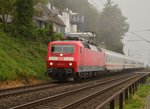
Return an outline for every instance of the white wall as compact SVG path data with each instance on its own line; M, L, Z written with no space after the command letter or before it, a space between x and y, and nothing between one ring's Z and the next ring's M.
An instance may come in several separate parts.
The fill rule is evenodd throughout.
M53 23L53 28L54 32L60 33L60 26L56 25L58 24Z
M76 31L77 33L77 25L73 25L69 26L72 28L70 28L71 32L75 33Z
M66 34L68 32L70 32L70 18L68 13L66 12L62 12L62 15L58 15L62 21L63 21L66 26L65 30Z
M51 4L50 1L47 5L48 8L51 9Z
M66 26L65 29L65 33L76 32L77 32L77 25L72 25L70 22L70 14L72 14L72 11L67 9L65 10L67 11L63 11L62 14L63 15L58 15L59 18L63 21ZM54 31L57 31L57 28L55 24L53 25ZM48 8L51 9L51 6L50 1L47 5ZM53 9L57 9L54 7L53 5Z
M65 33L76 32L77 32L77 25L74 25L70 23L70 16L69 12L62 12L62 15L59 15L59 16L66 26L65 31Z

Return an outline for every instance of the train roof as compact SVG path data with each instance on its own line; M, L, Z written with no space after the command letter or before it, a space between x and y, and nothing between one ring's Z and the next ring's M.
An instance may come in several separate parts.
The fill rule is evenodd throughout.
M81 41L52 41L54 42L50 42L50 44L75 44L82 45Z
M50 44L76 44L82 47L93 50L94 51L101 51L94 45L90 44L83 41L53 41L55 42L50 42Z
M101 47L102 52L106 53L104 54L114 55L112 56L117 56L121 57L125 59L136 60L132 58L122 54L115 52L102 48Z
M144 63L136 60L138 59L136 59L132 58L122 54L115 52L102 48L101 47L102 53L103 51L106 55L107 54L119 57L129 60L141 63Z

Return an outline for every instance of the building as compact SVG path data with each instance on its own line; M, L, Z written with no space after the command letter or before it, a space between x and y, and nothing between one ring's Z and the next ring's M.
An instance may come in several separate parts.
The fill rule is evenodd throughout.
M70 22L73 26L74 24L77 25L77 32L84 32L85 30L84 25L85 21L84 20L84 16L82 14L78 13L71 13L70 16Z
M72 24L71 21L71 17L70 13L72 13L71 10L65 9L66 10L62 10L62 14L59 14L59 16L66 26L65 31L65 33L77 32L77 25L76 24Z
M84 20L84 16L83 15L79 13L75 13L68 9L64 9L66 10L62 10L62 14L60 15L59 16L65 24L66 25L65 32L68 33L83 32L85 31L84 26L84 22L85 24Z
M79 13L75 13L71 11L71 10L67 8L68 9L61 10L57 8L54 6L49 2L47 5L47 7L51 10L56 14L58 14L59 18L63 21L66 26L65 31L65 33L69 33L84 32L85 30L84 26L85 20L84 22L84 17L83 15Z
M42 4L40 4L40 3L33 7L39 12L37 14L35 13L34 19L36 23L39 27L44 28L46 23L50 21L51 22L53 23L53 30L56 32L64 34L66 33L70 33L83 32L85 31L84 26L84 17L83 15L79 13L75 13L68 9L61 10L61 9L54 7L56 6L51 5L50 1L46 6Z
M57 14L55 13L45 5L44 5L40 3L38 3L38 4L34 6L35 12L35 14L33 18L35 23L37 23L35 24L41 28L45 28L45 25L48 23L52 23L54 32L61 33L61 34L65 34L65 28L66 26L63 21L59 18Z

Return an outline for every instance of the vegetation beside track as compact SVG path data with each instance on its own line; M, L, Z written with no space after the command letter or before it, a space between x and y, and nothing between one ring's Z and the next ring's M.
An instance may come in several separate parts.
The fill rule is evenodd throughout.
M140 85L137 91L132 98L131 96L129 100L128 102L124 107L124 109L141 109L145 107L146 103L146 98L150 93L150 77L148 77L146 83L147 84L144 84Z
M35 42L31 41L26 41L20 38L11 37L6 34L2 32L0 32L0 81L15 80L23 80L27 81L28 78L43 79L45 79L44 73L45 71L45 61L46 55L47 45L36 41Z

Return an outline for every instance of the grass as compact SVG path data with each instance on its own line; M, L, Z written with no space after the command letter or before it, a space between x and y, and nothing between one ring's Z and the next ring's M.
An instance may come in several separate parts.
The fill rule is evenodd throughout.
M29 77L33 77L39 79L45 79L44 75L45 69L45 61L46 57L47 45L43 44L42 44L39 42L33 42L29 41L27 42L21 39L11 37L4 33L0 32L0 81L12 80L21 79L25 79Z
M141 109L145 107L146 103L145 100L146 102L146 98L150 93L150 77L148 78L147 79L147 84L141 85L140 86L138 89L138 90L132 98L131 96L128 102L124 107L124 109Z

